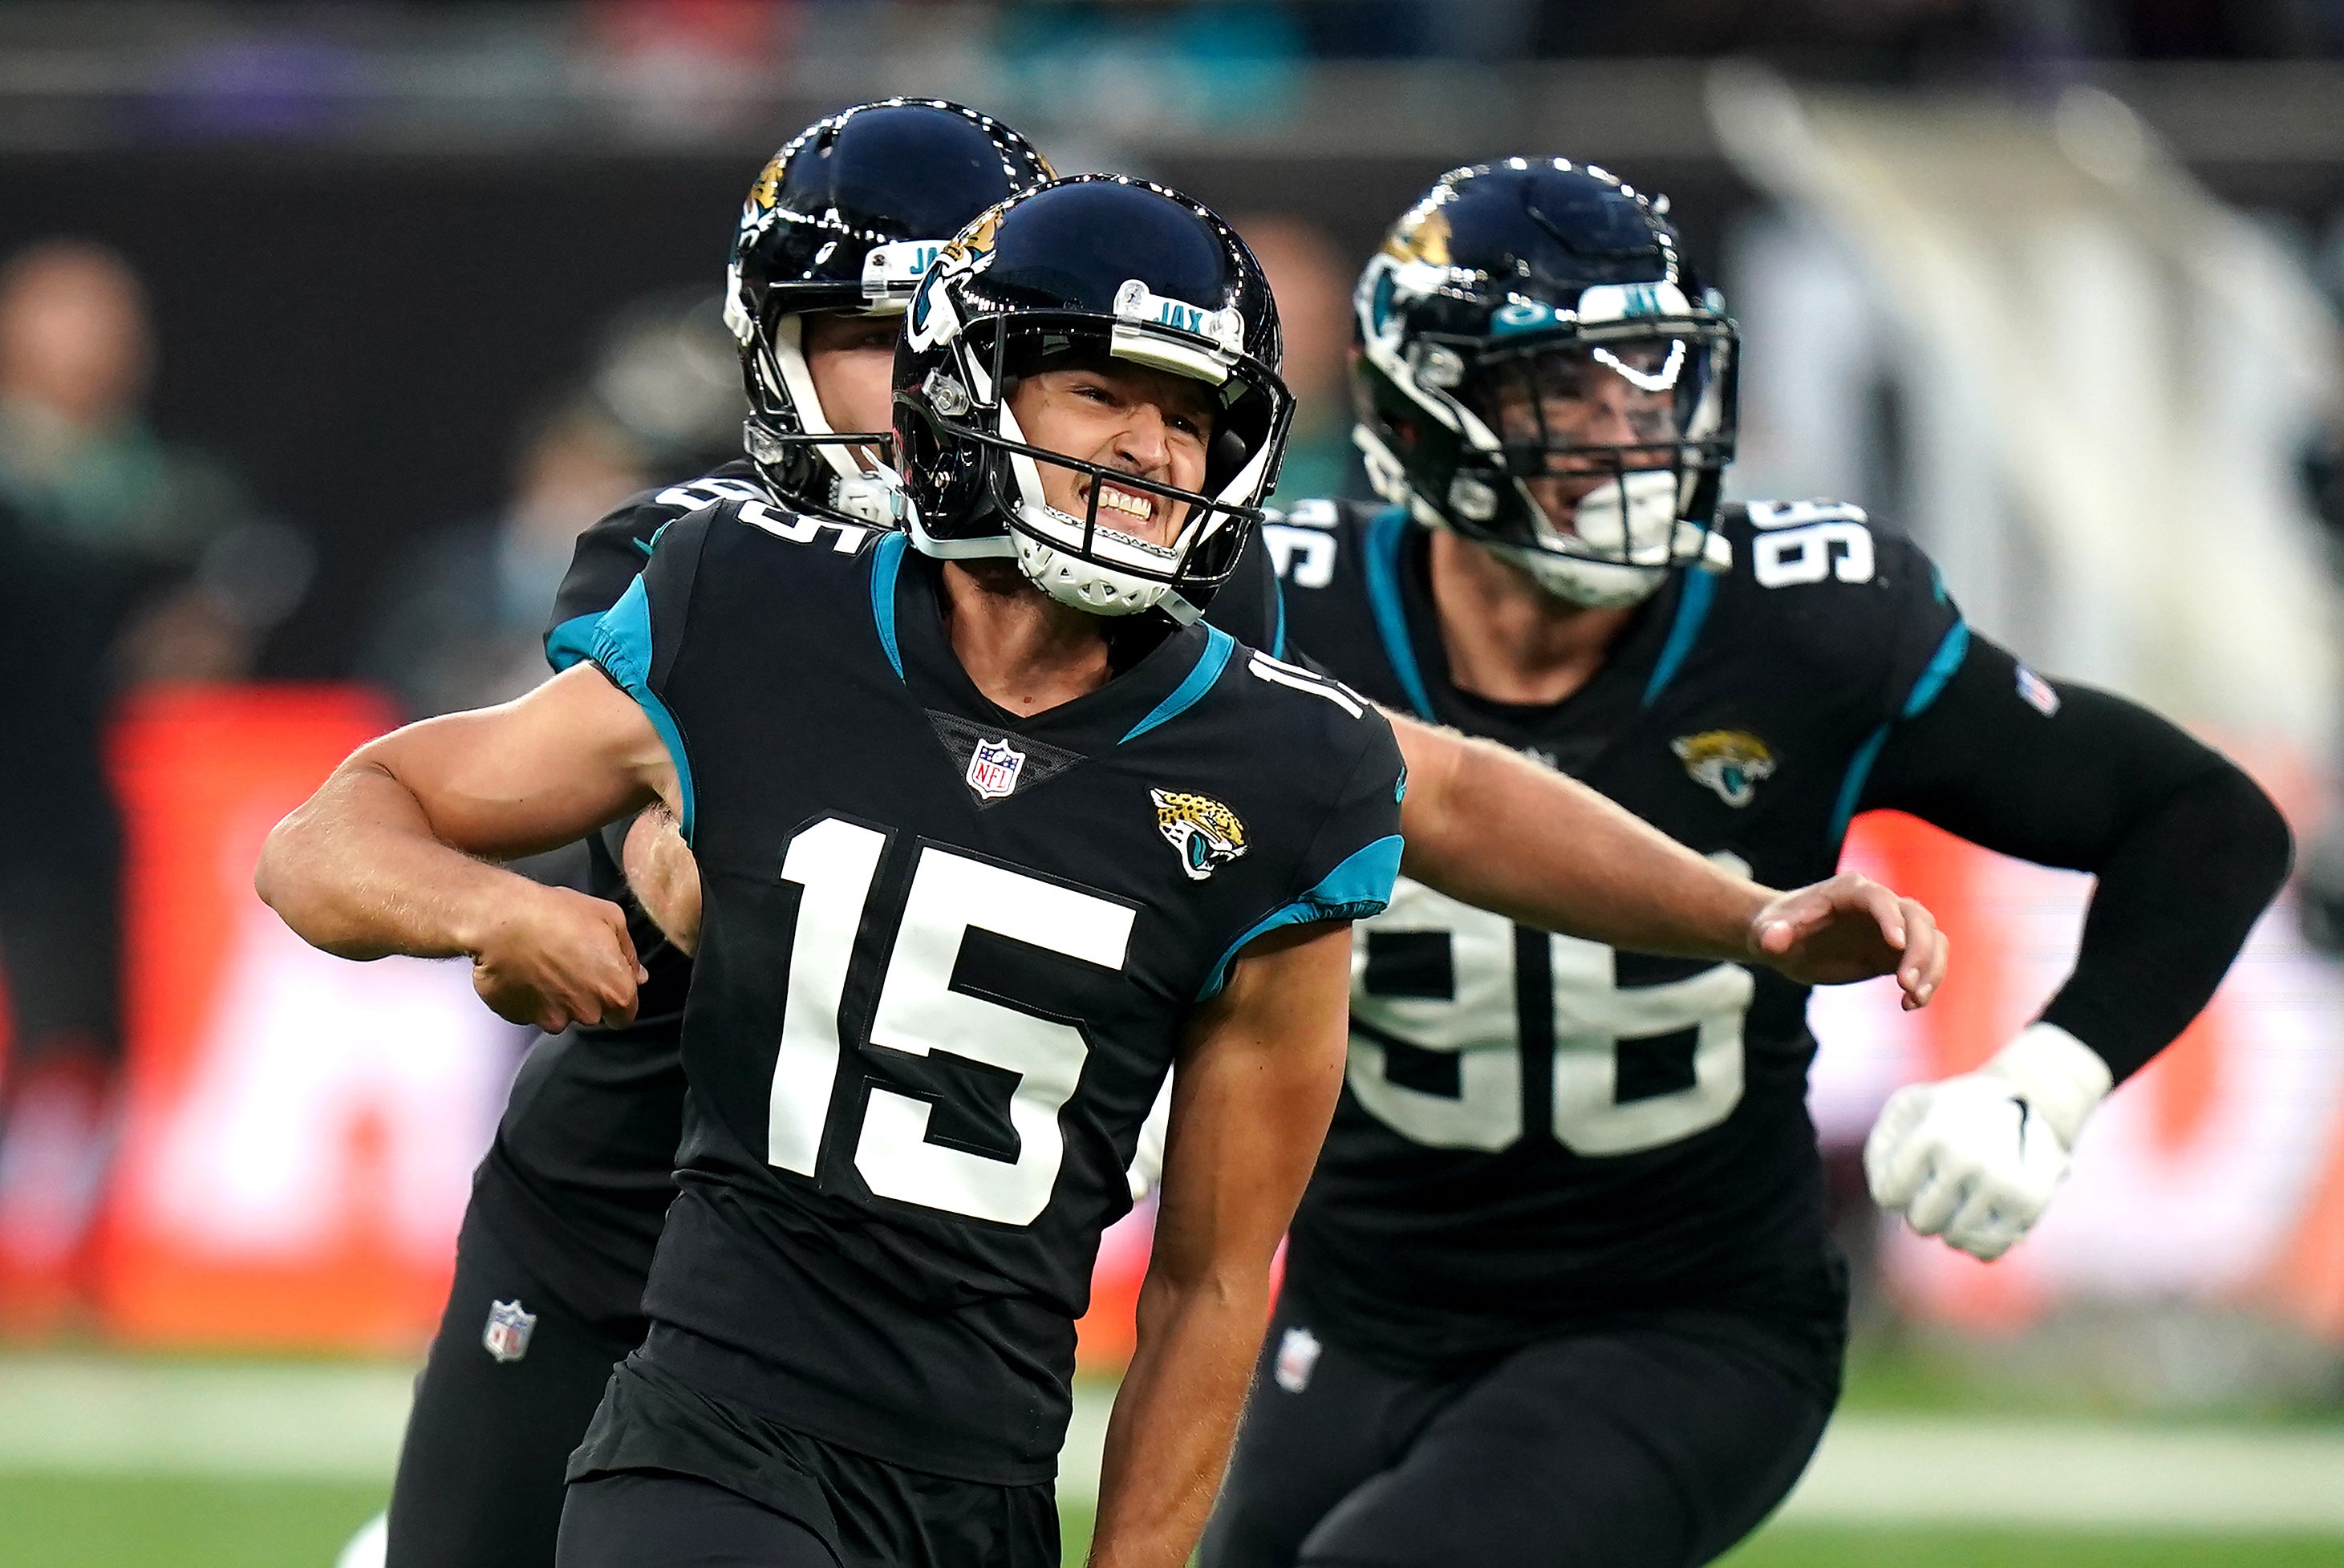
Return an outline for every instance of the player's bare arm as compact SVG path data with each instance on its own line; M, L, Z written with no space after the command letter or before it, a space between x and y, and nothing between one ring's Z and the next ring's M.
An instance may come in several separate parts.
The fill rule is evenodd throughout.
M1406 873L1460 900L1528 924L1633 951L1720 960L1757 959L1803 984L1839 984L1894 973L1908 1009L1926 1005L1945 974L1948 954L1945 938L1925 909L1861 876L1844 874L1789 893L1777 893L1705 859L1596 791L1495 744L1389 714L1409 768L1410 788L1403 808Z
M256 890L303 940L341 957L366 960L393 954L473 958L476 989L500 1016L546 1029L631 1016L639 971L620 910L604 900L535 883L493 862L559 846L677 789L672 762L642 710L597 670L580 667L507 705L419 722L361 748L268 838L256 875Z
M1255 942L1234 967L1228 988L1197 1017L1177 1066L1162 1195L1150 1267L1137 1302L1137 1347L1109 1421L1093 1568L1172 1568L1187 1561L1218 1486L1268 1304L1270 1261L1308 1176L1341 1085L1346 1050L1343 1000L1349 984L1350 928L1320 924L1289 928Z
M675 948L688 956L696 949L701 918L699 869L675 816L663 802L656 802L637 815L631 824L621 850L624 874L636 900Z
M1493 744L1393 714L1389 716L1410 768L1410 790L1401 810L1408 842L1405 872L1454 898L1522 922L1639 952L1723 960L1755 959L1805 984L1840 984L1894 973L1909 1009L1926 1005L1943 979L1950 955L1945 939L1925 907L1859 875L1846 874L1788 893L1778 893L1700 857L1595 791ZM698 874L671 816L655 809L638 819L626 842L629 881L652 920L687 951L697 936Z

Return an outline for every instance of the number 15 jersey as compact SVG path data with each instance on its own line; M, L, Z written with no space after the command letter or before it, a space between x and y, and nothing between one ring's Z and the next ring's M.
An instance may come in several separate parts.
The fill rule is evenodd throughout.
M1803 989L1760 967L1651 957L1517 926L1402 878L1388 910L1355 933L1351 1052L1345 1095L1291 1237L1288 1281L1319 1331L1355 1352L1411 1372L1495 1357L1572 1321L1658 1306L1835 1314L1842 1303L1823 1234L1820 1161L1803 1097L1813 1050ZM1288 636L1335 676L1393 709L1497 740L1584 781L1689 847L1774 887L1795 887L1830 875L1870 766L1894 723L1925 709L1963 658L1968 636L1925 558L1907 541L1874 531L1856 508L1814 503L1729 507L1721 526L1734 558L1726 574L1684 570L1639 611L1591 682L1560 704L1521 708L1478 699L1450 681L1429 579L1429 536L1399 513L1309 502L1264 535L1284 578Z
M1048 1479L1064 1436L1075 1339L1101 1230L1129 1208L1126 1167L1192 1010L1217 992L1245 943L1284 923L1363 918L1384 908L1398 865L1401 763L1388 725L1354 694L1197 625L1134 648L1104 687L1035 716L1007 714L979 693L955 658L944 627L939 565L908 550L906 538L732 498L664 528L642 575L595 628L592 657L642 705L674 756L702 890L703 921L682 1032L689 1087L678 1185L644 1297L651 1361L700 1392L860 1453L938 1474L1006 1485Z

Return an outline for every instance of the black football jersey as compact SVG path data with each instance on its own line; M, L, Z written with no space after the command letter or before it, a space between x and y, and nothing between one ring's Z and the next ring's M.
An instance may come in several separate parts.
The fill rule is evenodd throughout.
M677 1048L691 960L670 943L631 896L621 869L623 821L589 839L588 890L621 906L648 980L640 989L637 1019L624 1026L580 1026L538 1040L521 1065L472 1199L504 1243L578 1315L623 1332L640 1312L642 1288L674 1188L672 1176L686 1086ZM545 634L549 661L558 672L589 657L595 625L640 574L661 527L720 500L771 498L750 464L733 461L690 482L642 491L581 535Z
M1837 1285L1822 1231L1820 1160L1803 1098L1814 1044L1804 1020L1806 990L1758 966L1644 956L1519 926L1402 878L1387 911L1356 931L1350 1063L1340 1111L1291 1234L1289 1280L1325 1332L1365 1354L1413 1368L1497 1355L1569 1320L1656 1304L1835 1311ZM1589 784L1692 849L1773 886L1790 888L1831 875L1868 769L1895 720L1924 709L1962 659L1968 635L1924 554L1849 508L1816 503L1727 508L1730 572L1683 571L1640 610L1599 675L1562 703L1524 708L1479 699L1450 684L1428 582L1428 535L1395 509L1308 502L1267 531L1298 650L1389 708L1504 743Z
M1216 993L1243 944L1278 925L1380 911L1399 864L1399 752L1382 717L1350 691L1199 624L1124 651L1125 667L1101 689L1036 716L1006 714L980 694L954 655L942 621L938 568L894 534L731 498L666 527L644 570L596 626L591 657L642 705L678 761L684 829L701 869L703 921L682 1031L689 1091L673 1203L647 1286L648 1357L696 1388L844 1447L936 1473L1012 1485L1049 1477L1064 1434L1076 1337L1100 1231L1129 1208L1125 1169L1193 1007Z
M637 953L651 977L642 989L637 1019L628 1026L582 1026L539 1040L524 1061L473 1198L508 1246L579 1315L607 1324L634 1317L674 1184L672 1178L686 1083L680 1051L682 1002L692 972L690 958L670 944L631 897L620 868L623 822L590 839L589 890L622 906ZM581 534L545 634L549 660L557 671L589 657L595 626L642 571L659 529L695 510L724 500L780 505L750 463L735 460L691 481L642 492ZM1239 640L1278 654L1281 648L1282 603L1258 538L1248 542L1234 576L1212 600L1207 619Z

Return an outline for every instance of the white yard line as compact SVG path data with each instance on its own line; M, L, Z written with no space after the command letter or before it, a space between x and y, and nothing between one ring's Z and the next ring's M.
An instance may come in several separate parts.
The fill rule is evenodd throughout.
M2344 1432L2317 1430L2154 1427L2060 1421L1851 1415L1835 1422L1807 1475L1785 1506L1783 1517L1806 1522L1999 1524L2169 1532L2344 1533Z
M261 1476L389 1481L411 1394L413 1368L390 1364L225 1362L62 1356L0 1358L0 1470L205 1476Z
M2152 1426L2071 1421L1853 1414L1836 1420L1810 1470L1783 1508L1782 1518L1813 1523L2002 1526L2165 1533L2344 1534L2344 1431ZM1062 1473L1061 1493L1086 1503L1093 1499L1111 1387L1080 1384Z
M1949 1524L2181 1532L2344 1533L2344 1431L2168 1427L2077 1422L1855 1414L1839 1419L1783 1516L1806 1523ZM389 1482L410 1393L412 1368L389 1364L291 1364L66 1356L0 1357L0 1471L202 1476L278 1476ZM1086 1379L1078 1386L1061 1489L1075 1503L1093 1500L1112 1385Z

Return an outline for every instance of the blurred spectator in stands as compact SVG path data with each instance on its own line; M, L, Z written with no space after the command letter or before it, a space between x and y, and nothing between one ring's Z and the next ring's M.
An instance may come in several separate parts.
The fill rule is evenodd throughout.
M57 240L22 252L0 275L0 492L13 500L25 528L51 548L76 552L87 569L88 593L104 596L116 677L126 682L231 678L249 668L258 633L286 610L306 576L306 561L237 559L298 550L288 530L261 522L234 472L202 450L159 439L140 411L153 367L154 346L144 289L121 258L103 246Z
M1013 119L1036 110L1053 119L1093 122L1106 131L1134 125L1260 126L1290 118L1301 106L1308 46L1293 5L1235 0L1009 0L991 40L999 75L986 100L989 106Z
M599 339L586 387L586 399L639 446L653 483L692 477L742 456L743 425L747 413L736 344L722 322L722 299L700 289L653 293L615 312Z
M119 827L103 762L104 720L121 686L234 676L248 668L257 637L299 596L308 563L289 530L258 521L234 475L206 454L159 439L141 413L156 352L143 288L120 256L93 244L56 240L25 250L0 270L0 547L10 565L0 589L14 664L0 701L0 809L24 828L0 847L0 965L6 976L13 1048L0 1074L0 1309L19 1319L52 1319L69 1299L110 1143L112 1089L119 1055Z
M1351 445L1348 361L1352 337L1350 296L1360 264L1344 256L1326 231L1308 220L1280 214L1263 214L1244 218L1237 226L1261 264L1278 305L1285 348L1283 375L1298 405L1276 495L1280 505L1312 497L1356 497L1367 494Z
M411 719L501 702L538 684L547 675L541 638L577 534L636 490L697 476L740 455L744 404L735 349L715 296L694 290L648 295L616 312L593 342L582 383L525 422L517 445L509 498L498 511L456 524L423 539L394 568L385 607L362 656L361 672L396 693Z
M365 655L364 673L397 694L409 719L501 703L534 687L547 676L541 640L553 599L581 531L649 481L642 447L600 411L575 398L535 417L525 430L514 467L510 498L497 513L464 521L424 539L395 572L387 606Z

